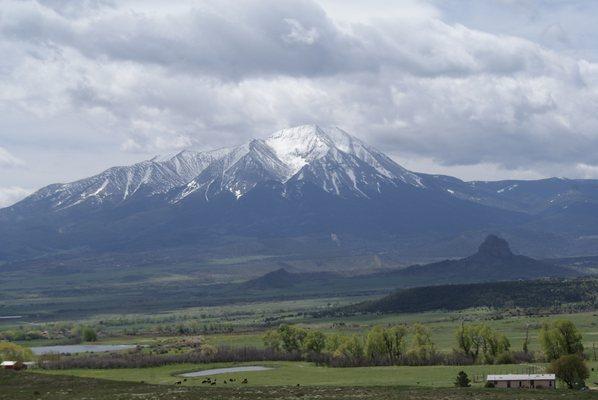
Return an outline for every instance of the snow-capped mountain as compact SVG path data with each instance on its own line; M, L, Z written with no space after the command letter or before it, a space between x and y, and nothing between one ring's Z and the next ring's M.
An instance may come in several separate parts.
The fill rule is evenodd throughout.
M255 139L239 146L209 151L186 150L173 155L157 157L129 166L113 167L95 176L70 183L48 185L15 205L0 210L0 260L69 251L127 251L186 245L211 247L225 238L235 238L235 243L251 243L247 248L257 246L256 241L277 239L283 243L304 243L310 248L329 245L336 249L339 243L359 243L376 238L375 247L383 242L394 248L396 243L432 242L441 236L447 241L460 240L474 232L511 232L511 239L519 235L524 246L536 245L530 238L540 238L546 249L592 249L598 234L598 181L555 179L533 181L465 182L453 177L422 174L406 170L389 157L339 128L305 125L278 131L263 139ZM343 237L360 238L354 241L343 241ZM563 235L554 235L556 227Z
M95 176L70 183L50 185L31 195L23 204L43 203L49 210L60 211L79 206L97 207L104 205L116 206L132 200L142 198L163 197L173 204L183 201L192 194L207 200L226 191L239 199L258 184L271 181L283 184L305 181L315 185L330 193L341 196L368 197L387 185L407 184L423 188L424 184L419 176L406 170L385 155L338 128L322 128L316 125L305 125L278 131L266 139L255 139L241 146L204 152L185 150L173 156L160 156L129 166L113 167Z
M403 183L423 188L421 180L417 175L406 170L386 156L338 128L323 128L316 125L305 125L279 131L264 140L257 139L223 153L221 158L217 159L181 190L174 198L173 202L178 202L193 194L200 195L207 200L225 191L232 193L237 199L241 197L260 183L271 181L283 184L307 181L334 195L368 197L368 193L380 192L382 186Z
M129 166L113 167L95 176L70 183L50 185L36 192L15 206L21 207L28 206L40 206L53 211L62 211L78 206L99 207L103 205L118 205L135 198L156 196L167 192L176 187L180 187L188 182L213 162L219 155L218 151L204 153L188 151L181 152L164 160L158 157Z

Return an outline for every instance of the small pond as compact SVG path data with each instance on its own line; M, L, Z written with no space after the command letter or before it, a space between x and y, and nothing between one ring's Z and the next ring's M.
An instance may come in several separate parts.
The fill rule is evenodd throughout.
M31 347L32 352L36 355L41 355L54 353L57 354L68 354L88 352L102 352L117 351L122 350L131 349L136 347L136 345L110 345L65 345L49 346Z
M214 369L204 370L193 372L181 374L180 376L187 377L197 377L214 375L226 373L249 372L262 371L271 370L272 368L265 367L261 366L241 366L239 367L234 367Z

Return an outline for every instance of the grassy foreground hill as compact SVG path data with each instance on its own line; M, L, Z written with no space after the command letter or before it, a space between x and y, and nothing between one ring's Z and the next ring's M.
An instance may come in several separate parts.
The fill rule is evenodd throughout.
M188 400L268 399L272 400L285 399L315 399L324 400L328 399L415 400L456 400L465 399L504 400L513 398L514 393L508 390L488 389L439 389L399 387L395 386L381 387L289 387L247 386L227 388L218 388L176 385L151 385L142 383L122 382L66 376L59 376L22 372L0 371L0 400L22 400L26 399L97 400L129 399L133 398L143 400L157 399ZM517 391L517 398L523 400L550 400L554 399L571 400L597 399L598 395L594 392L529 390L531 391Z

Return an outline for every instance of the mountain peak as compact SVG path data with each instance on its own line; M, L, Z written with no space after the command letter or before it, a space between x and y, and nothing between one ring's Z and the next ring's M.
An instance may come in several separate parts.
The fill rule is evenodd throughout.
M512 256L513 254L510 249L509 245L507 241L495 235L492 234L487 236L483 243L479 247L477 254L482 255L489 256L495 258L503 258Z
M283 129L272 134L265 142L275 153L279 159L289 166L292 171L291 175L297 172L305 165L312 161L325 155L334 145L319 126L315 125L304 125L295 127Z
M278 158L290 167L292 176L304 166L315 160L322 158L332 150L337 150L354 155L362 155L373 151L356 138L337 127L324 127L314 124L309 124L283 129L272 134L265 142L268 146L272 148Z

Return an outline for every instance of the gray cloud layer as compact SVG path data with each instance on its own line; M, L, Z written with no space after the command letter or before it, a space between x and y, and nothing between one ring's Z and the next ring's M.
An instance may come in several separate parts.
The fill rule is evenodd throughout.
M169 8L158 2L131 3L99 1L65 2L56 0L39 2L3 0L0 15L0 51L7 56L0 58L0 112L8 117L0 121L0 144L15 153L22 148L29 165L41 151L119 153L119 162L130 152L134 157L191 146L206 148L236 143L286 126L310 122L338 125L388 152L405 159L410 166L433 164L437 166L492 165L501 170L525 171L522 176L544 176L565 173L576 176L598 176L598 64L561 49L568 41L566 29L571 23L555 25L547 19L542 40L534 41L533 35L521 32L525 38L474 29L452 20L458 3L449 3L444 13L425 3L423 12L396 12L386 19L341 21L314 2L266 0L185 2ZM4 186L20 184L4 177ZM559 45L546 47L546 37ZM487 9L504 9L498 2ZM574 18L574 11L567 8L567 18ZM81 175L89 171L82 165Z
M23 161L13 155L8 151L2 147L0 147L0 167L5 168L10 168L19 166L23 165Z

